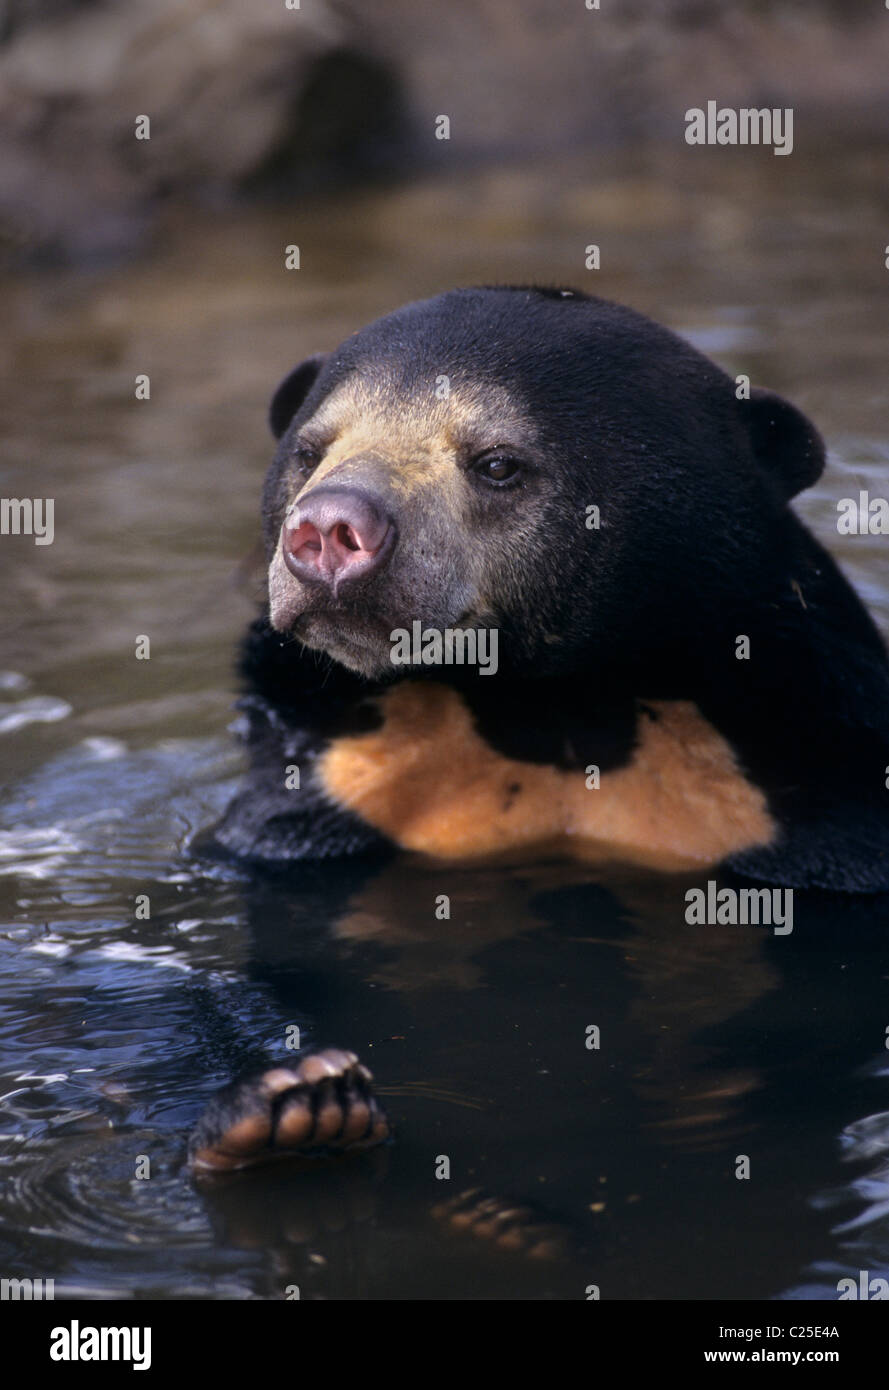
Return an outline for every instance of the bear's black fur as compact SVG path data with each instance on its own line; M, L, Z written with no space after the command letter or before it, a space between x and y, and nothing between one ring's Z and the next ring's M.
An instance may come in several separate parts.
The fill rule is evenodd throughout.
M889 666L882 639L849 584L787 504L822 473L824 450L815 429L792 405L764 390L739 401L733 380L683 340L634 311L572 291L511 287L456 290L403 308L361 330L330 355L307 359L274 395L270 419L280 443L262 495L264 531L272 572L274 629L267 613L250 630L242 656L251 769L242 790L213 834L220 849L242 858L275 862L386 852L390 838L332 800L315 774L318 758L338 737L380 727L376 698L399 680L430 678L459 688L485 741L509 759L571 770L623 768L632 758L646 701L690 701L730 745L744 778L764 793L777 829L771 843L733 855L723 866L763 883L865 892L889 890ZM321 488L349 493L391 521L386 564L342 589L292 581L279 538L296 501ZM487 677L463 667L396 668L387 663L387 634L418 619L425 625L498 628L500 669ZM336 433L330 402L365 429L362 448L324 471ZM415 460L406 442L410 418L441 419L440 448L427 434ZM300 791L286 790L284 768L300 767ZM393 422L390 429L362 425L368 414ZM749 638L750 659L736 657L738 637ZM411 484L401 487L398 458L406 459ZM599 529L586 525L590 506L600 508ZM441 406L441 382L453 396Z

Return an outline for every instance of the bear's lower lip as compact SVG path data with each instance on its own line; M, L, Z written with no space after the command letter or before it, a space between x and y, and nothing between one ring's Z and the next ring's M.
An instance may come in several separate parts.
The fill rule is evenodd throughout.
M363 633L361 625L349 622L334 615L321 614L316 611L305 613L298 618L295 626L298 636L313 635L317 637L327 635L348 639L361 640Z
M365 657L372 656L386 661L390 647L388 628L376 630L370 626L366 627L339 619L313 613L303 615L294 626L294 634L309 646L327 651L334 656L345 649Z

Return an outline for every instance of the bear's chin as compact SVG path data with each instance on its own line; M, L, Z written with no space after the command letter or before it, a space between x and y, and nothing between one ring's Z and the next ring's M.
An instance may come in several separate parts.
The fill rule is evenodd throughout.
M391 658L391 644L380 640L379 636L339 624L314 618L304 618L295 625L294 634L307 648L329 656L335 662L367 679L379 680L394 673Z

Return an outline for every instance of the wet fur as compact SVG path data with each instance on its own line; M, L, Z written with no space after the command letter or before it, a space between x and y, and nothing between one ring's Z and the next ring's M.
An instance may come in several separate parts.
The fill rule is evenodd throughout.
M852 588L786 504L821 473L824 451L815 429L794 407L765 391L738 402L733 381L680 338L629 310L573 293L527 289L460 290L399 310L294 371L275 395L271 419L282 438L264 489L263 510L276 631L263 616L249 633L244 654L246 736L253 761L244 786L215 833L215 846L243 858L271 862L383 853L402 846L448 857L474 837L488 850L551 850L554 819L538 802L564 777L575 777L593 817L636 821L633 833L612 836L614 858L655 865L665 845L638 772L654 710L708 742L743 814L734 823L693 757L681 758L683 737L660 741L661 766L648 766L651 793L666 778L677 805L699 807L700 834L689 819L679 857L684 863L720 863L762 882L857 891L889 890L889 672L884 644ZM302 596L289 586L279 560L281 522L303 493L330 477L375 488L399 520L398 554L376 587L356 595L353 612L374 638L359 649L338 637L337 621L300 633ZM381 654L386 631L418 619L437 628L455 624L464 613L500 630L501 669L495 678L454 667L409 672L412 694ZM460 739L447 766L447 806L437 835L406 835L399 812L411 774L411 746L392 710L412 706L409 730L434 803L443 700ZM510 499L477 490L468 467L471 455L508 435L527 451L528 473ZM516 764L528 766L529 806L503 816L498 838L494 805L502 789L524 782ZM321 447L322 463L306 478L294 462L294 439L307 434ZM370 752L388 768L372 810L359 785ZM562 824L560 853L585 841L607 856L597 831L566 837ZM490 796L468 795L484 752ZM453 764L467 767L466 806L453 785ZM584 769L592 762L603 772L599 790L584 789ZM284 789L284 767L299 764L301 790ZM601 508L601 529L584 528L589 504ZM451 396L439 401L434 388L443 373L451 379ZM328 651L306 649L314 631L327 633ZM734 656L740 634L750 638L751 660ZM455 815L464 822L457 839L445 828Z

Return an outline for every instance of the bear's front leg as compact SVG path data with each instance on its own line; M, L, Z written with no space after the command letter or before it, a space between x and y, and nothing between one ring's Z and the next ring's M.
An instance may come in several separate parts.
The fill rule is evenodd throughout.
M188 1163L194 1172L231 1171L282 1158L346 1153L379 1145L390 1137L390 1125L384 1110L374 1094L371 1073L352 1052L330 1048L305 1054L294 1066L275 1065L243 1076L217 1093L201 1116L189 1140Z

